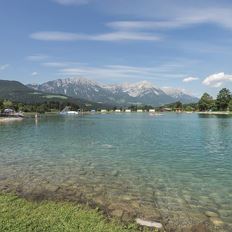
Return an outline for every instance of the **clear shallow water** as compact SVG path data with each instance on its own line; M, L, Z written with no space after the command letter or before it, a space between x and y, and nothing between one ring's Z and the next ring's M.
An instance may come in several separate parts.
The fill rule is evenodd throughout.
M176 231L203 222L212 223L208 225L211 231L232 231L232 117L201 116L194 114L168 114L158 117L143 113L129 113L127 114L116 114L88 115L76 117L51 117L39 119L37 124L32 120L24 120L23 122L0 125L0 189L7 190L15 190L23 195L47 196L57 198L61 195L65 198L75 200L91 199L107 208L110 214L118 215L124 218L137 215L146 218L161 221L168 230L174 229ZM210 218L205 215L206 210L217 213L217 218ZM212 226L216 219L224 223L218 227Z

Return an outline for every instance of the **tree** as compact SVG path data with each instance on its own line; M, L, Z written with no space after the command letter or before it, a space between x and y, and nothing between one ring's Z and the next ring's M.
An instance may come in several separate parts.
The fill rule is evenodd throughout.
M183 106L181 102L179 101L178 100L175 104L175 108L180 109L182 109Z
M0 99L0 113L3 108L3 103Z
M220 90L217 96L216 103L217 109L220 110L224 111L228 109L229 103L231 101L232 97L229 89L223 88L224 89Z
M14 105L13 104L10 100L4 100L3 103L3 107L6 108L10 108Z
M211 110L214 104L214 102L213 97L208 94L209 93L204 93L200 100L199 99L198 106L200 111L206 111Z
M231 99L228 106L229 110L232 111L232 99Z
M185 110L188 111L193 111L194 110L193 107L192 107L188 105Z

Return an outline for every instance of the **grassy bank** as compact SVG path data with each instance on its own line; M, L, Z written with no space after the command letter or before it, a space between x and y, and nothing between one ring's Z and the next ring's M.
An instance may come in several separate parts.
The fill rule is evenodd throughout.
M12 195L0 194L0 231L3 232L7 231L12 232L18 232L31 231L35 232L39 231L64 232L66 231L71 232L115 232L120 232L137 231L136 225L125 226L116 221L108 222L101 213L96 210L90 209L86 207L76 205L66 202L59 202L59 203L50 201L42 202L30 202Z

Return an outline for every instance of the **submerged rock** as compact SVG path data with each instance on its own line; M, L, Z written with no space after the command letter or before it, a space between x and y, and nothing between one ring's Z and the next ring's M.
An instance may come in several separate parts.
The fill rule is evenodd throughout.
M210 211L206 211L205 214L207 217L218 217L219 216L216 212Z
M5 176L0 175L0 181L5 180L8 178Z
M207 223L205 222L201 222L203 223L200 223L196 225L195 225L182 229L183 232L210 232L210 228L209 230Z
M79 175L87 175L87 171L81 171L80 170Z
M112 170L112 176L118 176L119 175L119 171L118 170L114 170L113 172Z
M215 226L220 226L224 224L222 220L220 218L216 217L211 217L210 220Z
M153 228L162 229L163 227L161 223L157 222L144 220L139 218L137 218L136 221L136 223L142 226L150 227Z

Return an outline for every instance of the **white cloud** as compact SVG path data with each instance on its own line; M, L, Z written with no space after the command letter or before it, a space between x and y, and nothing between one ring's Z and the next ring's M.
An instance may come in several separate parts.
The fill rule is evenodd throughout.
M192 26L195 25L208 23L217 25L225 28L232 29L232 10L229 8L218 8L212 7L207 9L187 8L183 11L173 13L169 15L163 15L163 20L143 21L116 21L105 24L114 31L104 33L96 34L85 34L68 32L54 31L41 31L33 33L29 36L33 39L45 41L76 41L80 40L99 41L158 41L162 39L162 37L154 33L154 31L158 32L161 30L174 29ZM88 0L53 0L61 4L67 5L72 4L83 4L88 2Z
M161 81L173 79L180 79L185 75L181 74L175 74L172 70L165 71L164 67L140 67L121 65L106 65L104 66L98 67L84 66L64 68L58 70L58 74L62 76L74 77L77 76L82 77L86 77L91 79L100 80L122 81L141 80L141 77L147 80L157 81Z
M232 75L224 74L226 73L223 72L219 73L213 74L205 78L202 83L208 86L212 87L216 87L216 88L220 87L224 84L229 81L232 81Z
M122 32L118 31L110 33L98 34L94 35L90 35L74 33L60 32L49 31L46 31L42 32L35 32L29 36L33 39L45 41L75 41L82 40L103 41L124 41L128 40L139 41L157 41L161 39L159 36L154 35L150 33L136 32Z
M183 20L174 19L176 20L158 21L116 21L108 23L107 25L112 28L120 30L142 30L146 29L147 30L162 29L166 29L177 28L187 24L189 23Z
M65 62L45 62L47 63L42 63L42 65L46 67L57 68L61 68L69 66L69 64Z
M115 32L103 34L95 36L92 37L92 40L105 41L121 41L125 40L144 41L157 41L161 39L159 36L154 35L150 33L132 32L124 32L118 31L120 32Z
M86 63L74 62L44 62L46 63L41 63L42 66L53 68L63 68L72 66L76 65L74 66L81 65L86 65Z
M53 1L62 5L80 5L87 4L91 1L89 0L53 0Z
M38 61L45 60L49 58L49 56L44 54L35 54L33 55L27 56L26 59L32 61Z
M107 25L112 28L120 30L151 30L168 29L172 29L186 27L193 25L199 24L210 23L216 24L222 27L232 29L232 22L231 20L232 16L232 12L230 8L220 8L216 8L200 9L192 8L186 9L170 15L163 15L164 20L146 21L116 21L108 23Z
M195 81L200 79L196 77L186 77L188 78L184 78L182 81L187 83L190 82Z
M32 72L31 76L32 75L33 76L37 76L39 74L36 72Z
M40 32L36 32L30 35L31 38L33 39L47 41L73 41L86 39L87 37L83 35L81 35L74 33L61 32L51 31L44 31Z
M2 71L8 68L9 66L9 64L2 64L4 65L0 65L0 71Z

